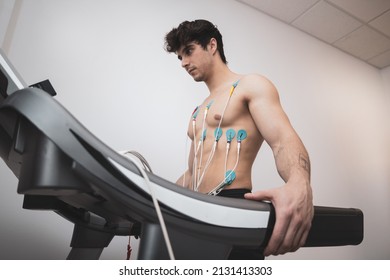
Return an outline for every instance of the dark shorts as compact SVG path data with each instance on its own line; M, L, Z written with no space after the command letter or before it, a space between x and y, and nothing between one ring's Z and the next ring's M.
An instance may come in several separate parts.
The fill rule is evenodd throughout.
M257 249L237 248L233 248L229 255L228 259L235 260L264 260L263 249L259 248ZM242 188L238 189L229 189L223 190L217 195L222 197L239 198L244 199L245 192L250 194L251 190Z
M251 192L251 190L242 188L238 189L225 189L221 191L218 195L219 196L227 197L238 198L244 198L244 195Z

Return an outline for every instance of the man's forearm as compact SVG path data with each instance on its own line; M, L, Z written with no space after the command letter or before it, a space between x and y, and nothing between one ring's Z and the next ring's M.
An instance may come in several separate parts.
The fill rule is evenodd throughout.
M297 175L305 179L309 182L310 180L311 166L309 156L303 144L299 138L293 138L280 143L278 147L275 149L274 153L276 165L278 172L282 179L286 182L292 177L292 175L296 176Z
M189 188L191 179L192 178L191 174L188 170L176 181L176 185L177 184L186 188Z

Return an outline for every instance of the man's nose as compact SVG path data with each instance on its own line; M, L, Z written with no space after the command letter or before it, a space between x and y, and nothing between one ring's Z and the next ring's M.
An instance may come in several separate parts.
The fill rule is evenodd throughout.
M185 58L182 58L181 62L181 66L184 68L186 68L188 66L189 62L189 60Z

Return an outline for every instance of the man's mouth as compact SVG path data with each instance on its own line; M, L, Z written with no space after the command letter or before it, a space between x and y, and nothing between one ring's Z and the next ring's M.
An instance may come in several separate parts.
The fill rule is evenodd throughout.
M196 68L191 68L186 71L191 75L192 73L195 69Z

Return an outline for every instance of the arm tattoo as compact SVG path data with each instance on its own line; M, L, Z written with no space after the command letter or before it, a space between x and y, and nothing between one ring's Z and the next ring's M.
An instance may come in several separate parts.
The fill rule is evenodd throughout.
M310 169L311 169L310 165L310 161L308 157L305 155L301 153L299 155L299 165L310 174Z
M287 152L287 149L284 147L280 147L275 153L275 157L277 168L279 174L285 181L288 180L289 175L293 168L302 168L308 175L310 177L311 170L311 166L308 154L302 151L298 153L298 157L296 161L296 159L293 151Z

